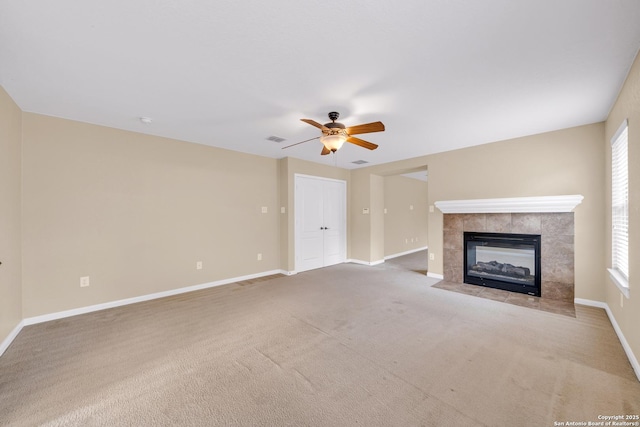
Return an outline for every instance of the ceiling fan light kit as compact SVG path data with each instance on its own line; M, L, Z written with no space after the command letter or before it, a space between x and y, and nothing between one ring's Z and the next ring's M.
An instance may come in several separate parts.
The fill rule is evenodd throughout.
M319 139L327 149L332 152L339 150L347 139L346 135L340 134L330 134L328 135L324 135Z
M379 146L377 145L352 136L358 134L385 131L384 125L379 121L347 128L343 124L335 121L339 118L339 112L330 112L328 115L331 122L323 125L311 119L302 119L300 120L320 129L323 134L319 137L314 138L284 147L283 149L319 138L323 145L321 155L326 155L330 153L335 152L341 148L345 141L368 149L373 150Z

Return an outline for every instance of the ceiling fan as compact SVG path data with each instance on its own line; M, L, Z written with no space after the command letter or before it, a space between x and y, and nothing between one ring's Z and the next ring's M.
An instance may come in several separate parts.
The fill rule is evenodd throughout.
M379 146L370 142L357 138L352 135L384 131L385 129L384 124L380 121L348 127L336 121L339 117L339 112L330 112L328 116L331 122L324 125L310 119L300 119L304 122L321 129L323 135L284 147L284 149L310 141L319 138L324 145L322 150L321 155L326 155L335 152L341 148L345 141L371 150L375 150Z

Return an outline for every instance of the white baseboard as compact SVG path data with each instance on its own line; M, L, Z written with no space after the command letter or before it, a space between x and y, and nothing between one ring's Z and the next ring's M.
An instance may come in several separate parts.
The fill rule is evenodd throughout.
M275 274L288 274L283 270L274 270L265 272L227 279L186 287L150 294L99 304L68 310L33 317L25 318L22 323L25 325L30 325L73 316L102 310L166 297L185 293L209 288L252 279Z
M407 255L426 250L428 250L428 246L424 246L419 248L403 252L390 255L384 257L384 260L387 260L402 256Z
M607 303L598 301L589 300L587 299L575 298L573 303L582 305L603 308L606 312L609 319L620 341L627 356L638 379L640 382L640 364L623 334L610 308Z
M0 344L0 356L2 356L7 349L20 332L25 325L24 320L23 320L18 323L18 324Z
M363 265L371 266L378 265L383 263L387 260L406 255L425 250L429 249L427 246L419 248L400 253L398 253L386 256L383 259L374 261L367 261L355 259L349 259L345 261L348 263L353 263Z
M191 286L130 298L69 310L38 316L23 319L0 344L0 356L3 354L20 332L24 326L31 325L44 322L107 309L136 303L180 294L266 276L277 274L291 275L296 273L295 271L273 270L265 272ZM596 307L605 309L608 317L619 339L637 377L640 382L640 363L631 349L608 305L604 302L575 298L575 304ZM370 266L384 263L384 260L369 262L357 260L346 261ZM443 275L428 272L427 276L432 278L443 279Z
M371 266L378 265L384 263L385 261L384 259L375 261L366 261L354 259L349 259L345 261L348 263L353 263L362 265Z
M607 314L609 314L609 305L604 302L592 300L578 298L574 298L574 303L576 304L594 307L601 308L607 310Z

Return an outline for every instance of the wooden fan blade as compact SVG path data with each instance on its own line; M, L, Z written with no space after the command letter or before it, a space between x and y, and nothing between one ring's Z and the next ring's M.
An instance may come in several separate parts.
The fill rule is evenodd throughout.
M322 124L310 119L301 119L301 121L302 121L320 129L325 130L330 130Z
M303 141L293 144L287 146L281 148L284 149L291 147L307 142L320 138L320 136L313 138Z
M379 147L378 146L378 145L363 140L355 137L348 137L346 141L370 150L374 150Z
M331 151L330 150L325 147L327 146L323 146L323 148L321 152L321 155L327 155L331 153Z
M358 125L346 128L346 133L349 135L378 132L386 130L383 123L379 121L366 124Z

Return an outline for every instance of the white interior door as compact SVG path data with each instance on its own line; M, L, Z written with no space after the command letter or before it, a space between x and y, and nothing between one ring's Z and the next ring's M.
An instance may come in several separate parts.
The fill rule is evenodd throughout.
M346 213L346 183L343 181L327 181L324 183L323 206L323 222L325 229L323 230L324 244L323 250L324 260L324 266L326 266L344 262L346 257L345 249L346 237L345 223Z
M323 198L321 197L323 190L323 182L318 179L313 179L300 177L296 177L295 190L295 204L296 226L295 235L296 271L302 271L322 267L324 266L324 256L323 203Z
M296 271L304 271L344 262L346 258L346 182L313 177L295 175L295 247Z

